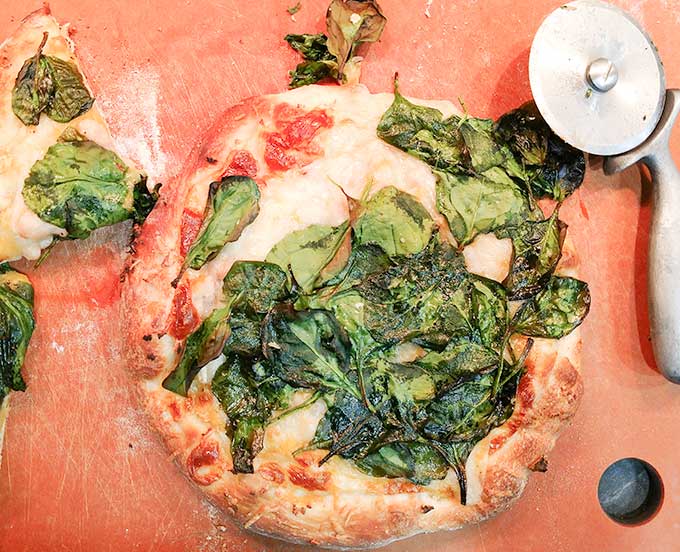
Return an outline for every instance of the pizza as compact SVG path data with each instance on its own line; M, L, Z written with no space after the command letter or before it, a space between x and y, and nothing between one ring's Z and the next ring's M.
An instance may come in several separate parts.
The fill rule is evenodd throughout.
M141 221L153 204L155 193L148 191L145 175L116 153L110 132L79 66L67 25L62 28L51 15L48 7L44 7L25 18L16 32L0 46L0 405L0 444L9 407L9 393L26 388L20 371L34 325L31 287L26 276L10 269L6 262L23 258L36 261L60 240L87 238L95 229L133 218Z
M124 293L130 368L148 415L188 478L244 527L291 541L342 547L372 546L423 532L464 527L507 508L521 494L531 470L543 470L559 432L575 413L582 392L579 325L589 310L588 286L578 279L578 258L559 216L559 206L583 180L584 157L553 135L530 104L493 121L459 113L450 101L411 101L400 94L372 94L362 85L329 86L309 85L279 94L248 99L223 113L176 179L168 184L136 236L125 274Z

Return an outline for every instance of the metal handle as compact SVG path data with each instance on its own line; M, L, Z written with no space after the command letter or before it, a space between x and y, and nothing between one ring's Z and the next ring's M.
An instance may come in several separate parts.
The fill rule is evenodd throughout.
M614 174L641 160L647 165L652 175L653 191L652 218L650 232L648 271L648 289L651 338L657 366L665 377L675 383L680 383L680 174L671 156L669 142L672 127L680 110L680 90L667 90L663 114L658 125L650 137L642 144L633 150L622 155L605 159L604 170L606 174Z

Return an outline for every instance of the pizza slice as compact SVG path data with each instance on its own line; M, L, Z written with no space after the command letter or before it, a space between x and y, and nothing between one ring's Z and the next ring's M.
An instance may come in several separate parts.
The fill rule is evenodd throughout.
M247 528L289 540L343 547L374 545L421 532L456 528L475 523L509 506L521 493L531 468L539 469L563 425L573 416L581 394L579 325L589 311L589 288L577 278L578 260L559 215L559 204L582 182L584 155L559 142L528 104L496 122L459 114L450 102L411 102L400 94L370 94L364 86L310 86L245 101L225 113L140 229L124 283L130 365L151 418L189 478ZM538 208L537 197L553 200Z
M86 238L97 228L130 219L141 221L157 197L147 189L146 176L116 153L111 134L82 73L67 26L60 26L51 15L47 6L25 18L15 33L0 45L0 403L0 438L7 415L9 391L25 388L20 372L26 347L33 328L32 295L17 290L31 288L26 277L10 270L6 262L22 258L36 260L58 240Z

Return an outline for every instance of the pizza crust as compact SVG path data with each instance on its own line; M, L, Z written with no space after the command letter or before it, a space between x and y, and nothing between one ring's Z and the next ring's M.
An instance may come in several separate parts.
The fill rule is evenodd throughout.
M260 144L252 138L253 129L268 128L278 105L283 102L309 110L324 107L333 116L334 124L365 126L366 140L358 150L370 156L370 177L376 177L378 187L390 183L413 194L434 214L434 181L427 165L381 142L375 135L377 120L393 100L390 94L370 95L364 87L309 87L285 94L249 99L227 111L213 127L205 144L196 150L182 175L165 192L134 242L135 253L129 261L123 295L128 315L129 364L149 417L190 479L246 528L293 541L340 547L373 546L423 532L459 528L506 509L522 493L531 468L551 450L560 430L574 415L582 393L580 366L580 335L578 329L559 341L537 339L527 360L527 372L520 382L514 414L475 446L467 462L468 505L461 506L459 485L451 470L445 479L420 487L404 479L375 478L362 473L349 462L336 456L321 467L316 466L324 451L309 451L293 456L289 453L308 443L326 406L321 401L267 426L263 451L254 459L255 474L233 474L229 440L224 431L226 418L207 385L195 382L188 399L167 391L160 385L175 365L183 343L167 334L172 310L173 284L182 261L179 248L182 213L187 206L202 212L209 184L223 173L233 150L247 147L258 162L257 182L264 188L275 183L263 162ZM238 253L239 240L205 269L217 287ZM579 265L571 242L567 238L557 274L575 276ZM343 159L335 147L341 135L330 131L317 138L324 158ZM349 196L359 196L362 190L353 185L361 171L355 167L347 171L346 187L341 170L337 182ZM298 178L319 168L313 161L293 170ZM453 112L452 103L435 103L447 115ZM198 276L186 273L183 280L191 285ZM497 266L488 269L500 278L504 271ZM497 263L507 268L508 259L497 259ZM393 164L393 174L380 164ZM523 337L512 345L521 350Z

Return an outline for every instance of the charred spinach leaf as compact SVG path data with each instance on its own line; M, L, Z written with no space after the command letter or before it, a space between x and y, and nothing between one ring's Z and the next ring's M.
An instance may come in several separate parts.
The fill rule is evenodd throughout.
M435 169L452 171L462 168L469 160L459 125L460 118L455 116L445 119L439 110L411 103L400 94L397 81L395 80L394 100L390 107L383 115L377 128L377 134L384 141L422 160Z
M349 232L349 222L345 222L341 225L334 227L323 225L312 225L302 230L291 233L274 246L267 256L266 261L276 264L285 270L290 270L295 281L305 292L310 292L326 278L333 276L324 272L339 251ZM335 270L336 274L342 267Z
M454 296L466 273L463 259L447 243L441 243L435 236L426 249L415 255L410 256L383 272L370 276L354 289L364 298L365 327L376 341L385 344L395 344L404 340L414 340L418 343L444 347L460 323Z
M351 393L343 390L335 394L333 398L328 400L329 404L327 412L317 427L315 437L309 447L316 448L328 448L328 453L320 463L324 463L333 456L338 455L344 458L360 458L366 455L371 448L384 432L384 427L380 418L375 414L357 397Z
M342 77L345 72L345 65L350 62L358 45L364 43L375 42L379 40L385 26L386 20L376 0L332 0L327 12L326 21L328 36L327 46L329 51L338 61L338 74Z
M27 277L19 272L14 271L6 264L0 264L0 405L10 390L21 391L25 390L26 385L21 375L21 371L27 348L35 326L33 311L33 289Z
M388 186L380 190L367 202L354 226L356 240L361 244L374 244L380 246L389 256L402 255L408 255L420 252L429 243L435 224L427 211L415 197L392 186Z
M534 211L519 187L511 181L502 183L483 176L473 176L435 171L437 178L436 190L438 210L446 217L453 235L460 245L465 245L471 242L477 234L489 232L507 225L517 225L524 221L535 217Z
M74 64L52 56L43 55L42 50L49 36L45 32L42 41L35 56L25 61L17 77L12 93L12 108L15 115L26 125L37 125L42 112L56 122L67 123L90 109L94 101L84 84L82 76Z
M531 299L522 305L513 318L511 325L514 332L533 337L540 337L558 339L568 334L581 324L590 309L590 293L586 283L576 279L567 277L552 277L544 289Z
M268 369L262 361L255 361L237 354L228 354L226 359L217 371L212 381L212 391L222 406L228 419L227 433L232 437L231 450L234 473L253 473L253 458L262 450L265 426L274 410L288 405L289 388L282 382L270 376Z
M146 176L127 165L114 153L85 138L72 129L67 129L58 142L48 149L44 157L33 165L25 182L22 193L26 205L43 220L66 230L70 239L87 238L95 229L140 216L140 206L147 206L154 201L151 191L145 190Z
M207 262L216 256L227 243L235 241L239 238L244 228L250 224L256 217L259 211L259 190L255 182L252 178L244 176L230 176L211 184L204 217L204 224L197 238L191 247L183 265L194 269L199 269Z
M271 310L265 319L262 330L262 348L265 358L275 366L278 377L294 386L306 388L334 390L343 389L353 391L354 387L348 378L347 373L349 369L349 342L346 334L331 312L323 310L296 311L289 305L281 305Z
M533 193L537 197L549 197L561 202L580 186L585 174L585 157L582 152L570 146L553 133L540 114L534 102L529 102L502 116L496 124L496 131L500 138L506 143L525 168L526 178L530 185Z
M561 256L561 250L566 232L566 225L558 219L558 210L556 209L548 220L534 222L529 220L509 231L513 244L513 258L509 274L504 282L511 300L524 300L538 292L550 278L556 267Z

